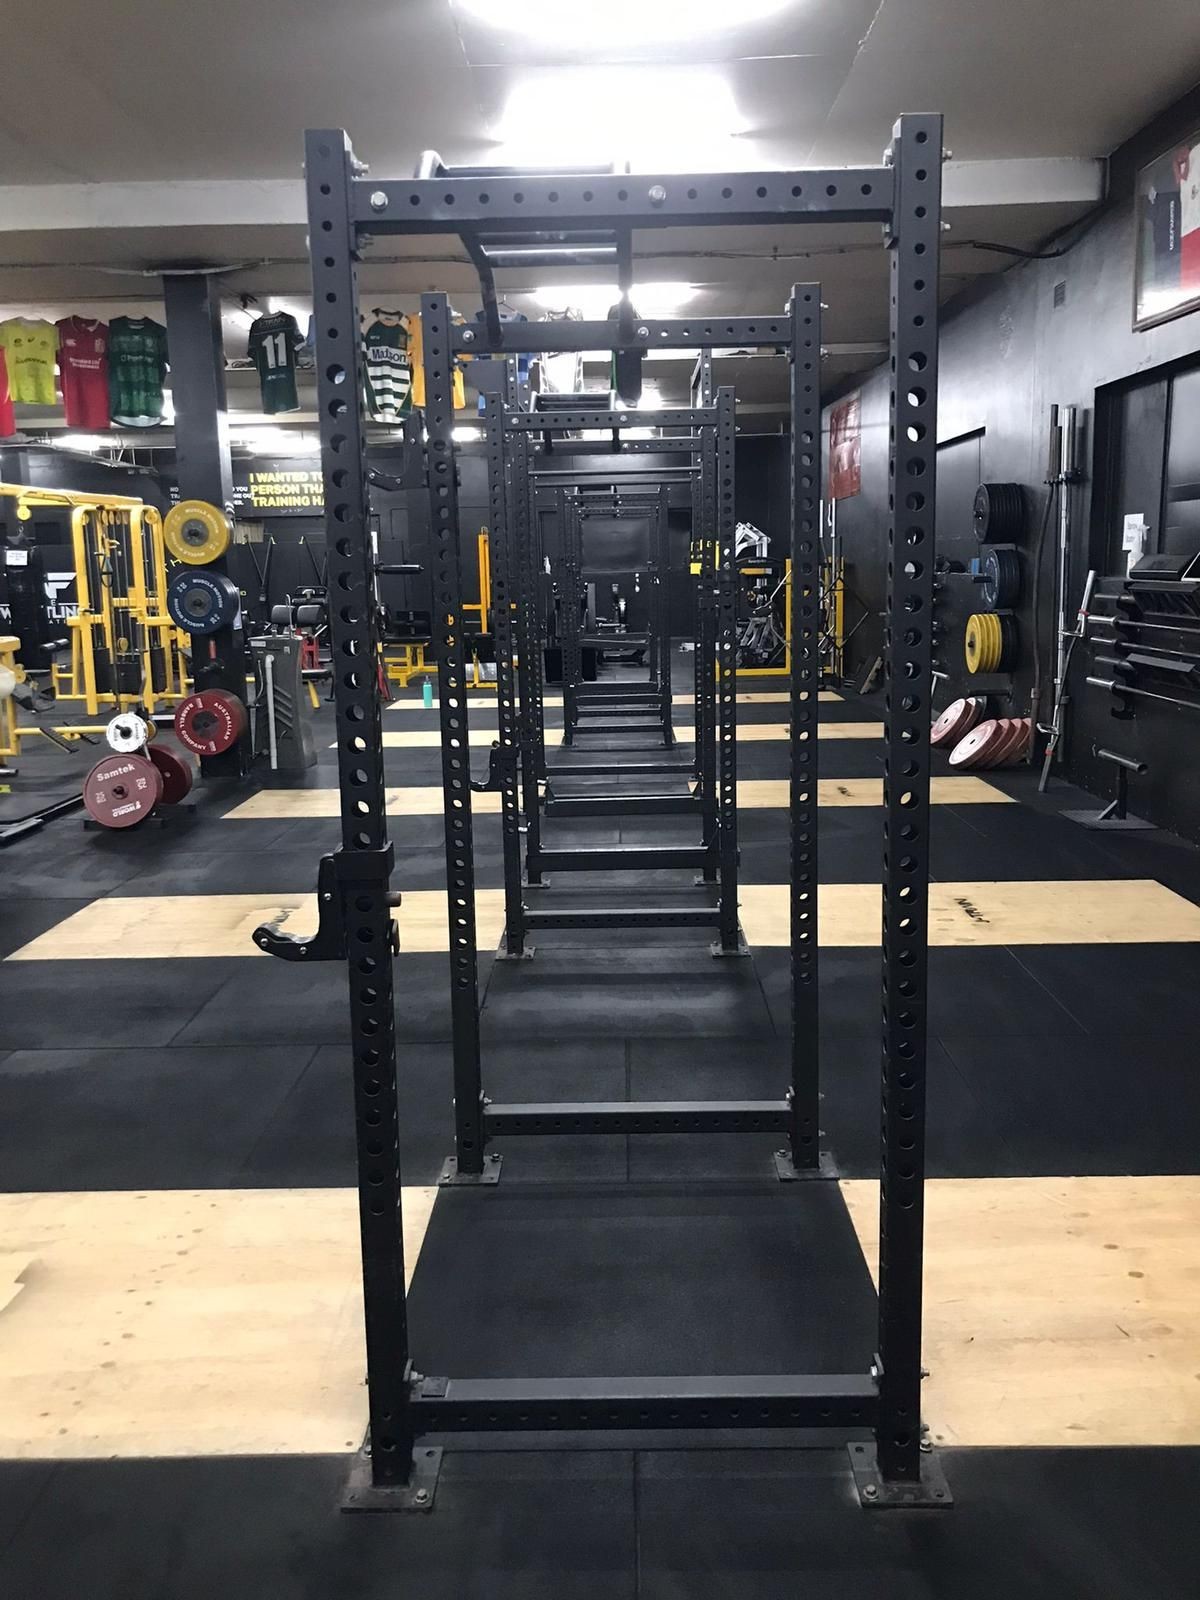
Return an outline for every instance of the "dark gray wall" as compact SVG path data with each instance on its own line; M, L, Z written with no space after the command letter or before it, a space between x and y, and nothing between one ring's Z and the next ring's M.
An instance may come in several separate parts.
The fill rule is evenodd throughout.
M1114 154L1110 166L1110 194L1104 212L1074 248L1058 259L1017 264L955 302L944 313L940 346L938 551L954 558L978 552L965 519L959 476L950 463L964 448L977 451L984 481L1017 481L1026 487L1027 517L1022 547L1025 581L1018 619L1022 637L1022 668L1011 678L978 679L966 674L962 651L962 619L974 606L964 579L951 577L939 615L947 630L939 653L950 675L935 698L935 706L982 687L996 691L998 714L1026 714L1032 685L1032 552L1045 499L1048 413L1051 403L1080 407L1086 476L1072 498L1074 531L1068 592L1071 621L1094 549L1103 554L1125 511L1118 495L1093 494L1093 420L1099 389L1139 378L1160 367L1200 359L1200 312L1143 331L1133 332L1134 187L1137 168L1200 126L1199 90ZM1200 809L1195 802L1200 764L1200 713L1141 708L1133 723L1113 722L1106 696L1083 686L1086 656L1080 650L1072 688L1074 703L1066 772L1084 786L1107 796L1113 783L1111 769L1090 754L1096 742L1149 760L1151 779L1138 781L1138 808L1160 824L1200 837ZM836 517L849 567L848 580L874 613L884 604L888 434L888 372L881 366L862 385L862 493L837 505ZM1044 550L1042 660L1050 666L1056 537L1052 527ZM851 643L852 668L880 647L881 629L873 619ZM1049 684L1042 705L1048 714Z

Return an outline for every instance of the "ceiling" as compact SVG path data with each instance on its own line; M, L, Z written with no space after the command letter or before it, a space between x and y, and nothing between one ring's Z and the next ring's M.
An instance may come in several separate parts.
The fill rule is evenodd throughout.
M194 6L127 0L98 18L84 0L6 0L0 139L0 314L107 313L159 300L153 270L165 264L232 266L222 279L231 356L242 355L249 318L237 305L241 293L306 313L308 276L298 179L304 127L345 126L375 175L410 176L421 149L434 148L452 165L523 158L552 165L626 155L637 170L752 169L878 162L899 110L941 109L955 163L1016 160L1014 190L1002 203L951 208L942 265L945 296L1006 263L967 244L980 238L1029 249L1094 203L1087 186L1055 192L1035 179L1036 158L1101 158L1200 78L1195 0L1010 0L988 5L952 0L781 0L767 16L714 33L692 25L680 42L610 26L600 44L578 49L481 24L478 0L217 0ZM672 231L639 238L639 280L690 283L689 314L777 312L796 279L822 281L827 385L874 364L871 348L886 335L885 261L876 227ZM473 273L454 238L382 242L360 273L366 300L412 306L422 289L446 288L468 314L479 301ZM502 277L509 298L534 315L533 288L596 281L596 270ZM297 197L285 220L257 220L252 200L260 180L291 180ZM180 198L201 180L219 180L230 205L190 222ZM755 406L782 398L785 375L754 366ZM31 185L54 217L44 227L3 220L24 215ZM670 399L688 364L677 361L662 379ZM84 196L86 225L69 215Z

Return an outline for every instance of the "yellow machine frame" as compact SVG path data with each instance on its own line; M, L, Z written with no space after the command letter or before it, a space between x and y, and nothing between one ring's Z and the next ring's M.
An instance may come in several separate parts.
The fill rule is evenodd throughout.
M413 678L437 675L437 663L426 662L424 641L386 646L382 658L387 679L405 690ZM463 602L461 611L478 613L481 633L488 633L492 606L492 587L489 530L485 526L477 533L477 556L479 579L479 599L474 602ZM496 691L496 680L484 678L477 655L472 651L470 671L467 684L468 689Z
M783 664L772 667L746 668L739 666L736 670L736 678L789 677L791 672L792 600L792 589L791 576L792 566L790 558L784 560L784 571L782 581L784 589L784 631L785 647ZM757 569L747 568L741 570L752 575Z
M78 613L68 620L71 640L70 668L51 665L51 680L57 701L82 701L89 715L98 715L103 706L121 710L137 705L151 711L184 698L187 692L183 650L187 640L166 611L166 555L161 514L138 498L90 494L0 484L0 494L17 499L19 518L23 509L39 506L69 507ZM115 663L119 642L131 636L132 627L140 633L141 680L136 691L121 693L97 688L95 649L99 639ZM119 546L127 549L128 592L117 596L103 583L96 595L89 580L89 539L101 570ZM157 641L161 645L165 679L162 689L153 689L151 650Z

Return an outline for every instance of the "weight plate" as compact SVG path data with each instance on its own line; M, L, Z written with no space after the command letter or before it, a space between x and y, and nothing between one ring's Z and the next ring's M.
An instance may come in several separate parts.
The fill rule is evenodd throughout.
M205 565L218 559L226 553L231 543L232 532L228 518L220 508L200 500L186 500L171 508L164 519L163 530L165 546L174 558L189 565Z
M953 702L934 722L931 730L930 741L932 747L953 746L970 728L977 719L970 701L962 698Z
M949 763L954 768L969 768L984 764L1002 734L997 722L992 719L981 723L967 733L950 754Z
M114 753L97 764L88 774L83 786L83 800L89 815L105 828L122 829L132 827L149 815L163 796L163 778L158 768L149 760L138 755L119 755Z
M185 749L196 755L207 757L223 754L234 746L247 728L247 715L245 706L237 696L222 690L206 690L192 695L178 706L175 713L175 732Z
M235 623L240 611L240 591L230 578L221 573L186 570L174 573L167 586L167 609L172 619L179 627L192 634L209 635Z
M973 502L973 523L976 536L981 542L1012 542L1020 539L1024 526L1024 497L1021 485L1016 483L985 483L978 486Z
M1019 601L1021 586L1021 570L1020 557L1015 550L1005 547L991 547L984 557L982 593L985 604L992 610L1004 610L1014 608Z
M122 713L108 722L105 732L107 744L115 753L132 754L142 751L147 744L150 732L148 722L136 713Z
M1005 765L1011 753L1021 741L1022 733L1019 719L1011 718L1002 718L998 720L1000 736L989 749L986 759L976 762L976 766L994 768Z
M998 652L998 639L993 629L995 618L993 613L975 613L968 617L964 641L965 658L968 671L974 674L994 671Z
M176 752L162 745L149 747L148 756L161 775L163 783L162 799L165 804L177 804L184 800L192 789L194 772L192 765Z

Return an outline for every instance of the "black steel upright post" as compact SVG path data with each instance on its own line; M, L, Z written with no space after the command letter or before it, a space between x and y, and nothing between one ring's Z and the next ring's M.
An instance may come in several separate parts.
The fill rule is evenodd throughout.
M540 759L537 734L538 700L541 694L539 663L544 658L539 617L540 582L537 576L533 550L533 496L528 435L518 429L511 438L512 567L517 580L518 682L520 697L519 735L522 809L525 832L525 867L528 883L537 887L542 881L539 858L541 830Z
M703 879L715 883L719 877L720 827L717 798L716 743L718 662L717 656L716 561L717 539L717 437L715 428L706 427L701 430L701 466L699 484L700 572L697 578L697 601L695 769L707 855Z
M391 917L388 898L392 853L387 835L382 727L377 679L375 582L369 533L365 443L358 402L362 381L351 196L354 157L343 132L313 131L306 136L306 181L316 325L317 380L331 603L329 609L343 844L335 859L348 959L372 1480L378 1486L407 1484L413 1463L398 1132Z
M578 722L578 696L582 668L580 587L582 578L583 513L577 496L568 497L564 489L558 489L556 499L562 581L560 604L560 643L563 708L563 745L573 744Z
M943 120L938 115L911 115L896 122L891 150L897 188L890 237L892 404L890 435L888 559L888 630L885 648L885 824L882 974L883 1076L879 1268L879 1415L876 1452L883 1479L919 1483L922 1463L920 1414L926 1075L931 653L936 483L938 269Z
M819 1065L818 920L818 756L821 610L820 585L821 406L820 393L820 285L794 285L791 298L790 396L791 400L790 479L791 586L790 771L789 798L791 979L790 1158L795 1170L814 1169L819 1166Z
M664 744L669 747L674 745L672 690L672 661L669 506L669 488L665 483L660 486L652 522L655 550L655 580L656 632L659 642L658 693Z
M505 954L513 958L524 955L524 913L521 878L518 718L514 669L512 573L513 567L508 509L509 497L502 404L497 394L487 397L485 419L489 488L489 530L492 583L493 626L497 675L498 749L501 803L502 849L505 892Z
M735 401L733 388L723 387L717 391L716 488L716 554L718 581L716 716L716 772L719 837L719 954L737 954L743 950L738 920L737 773L736 730L737 672L737 591L735 477Z
M478 976L470 754L465 669L466 643L462 601L460 536L454 447L453 370L450 306L444 294L425 294L422 299L427 477L431 524L432 636L437 659L451 987L451 1022L454 1064L456 1176L463 1180L482 1173L484 1162L481 1067L478 1013Z

